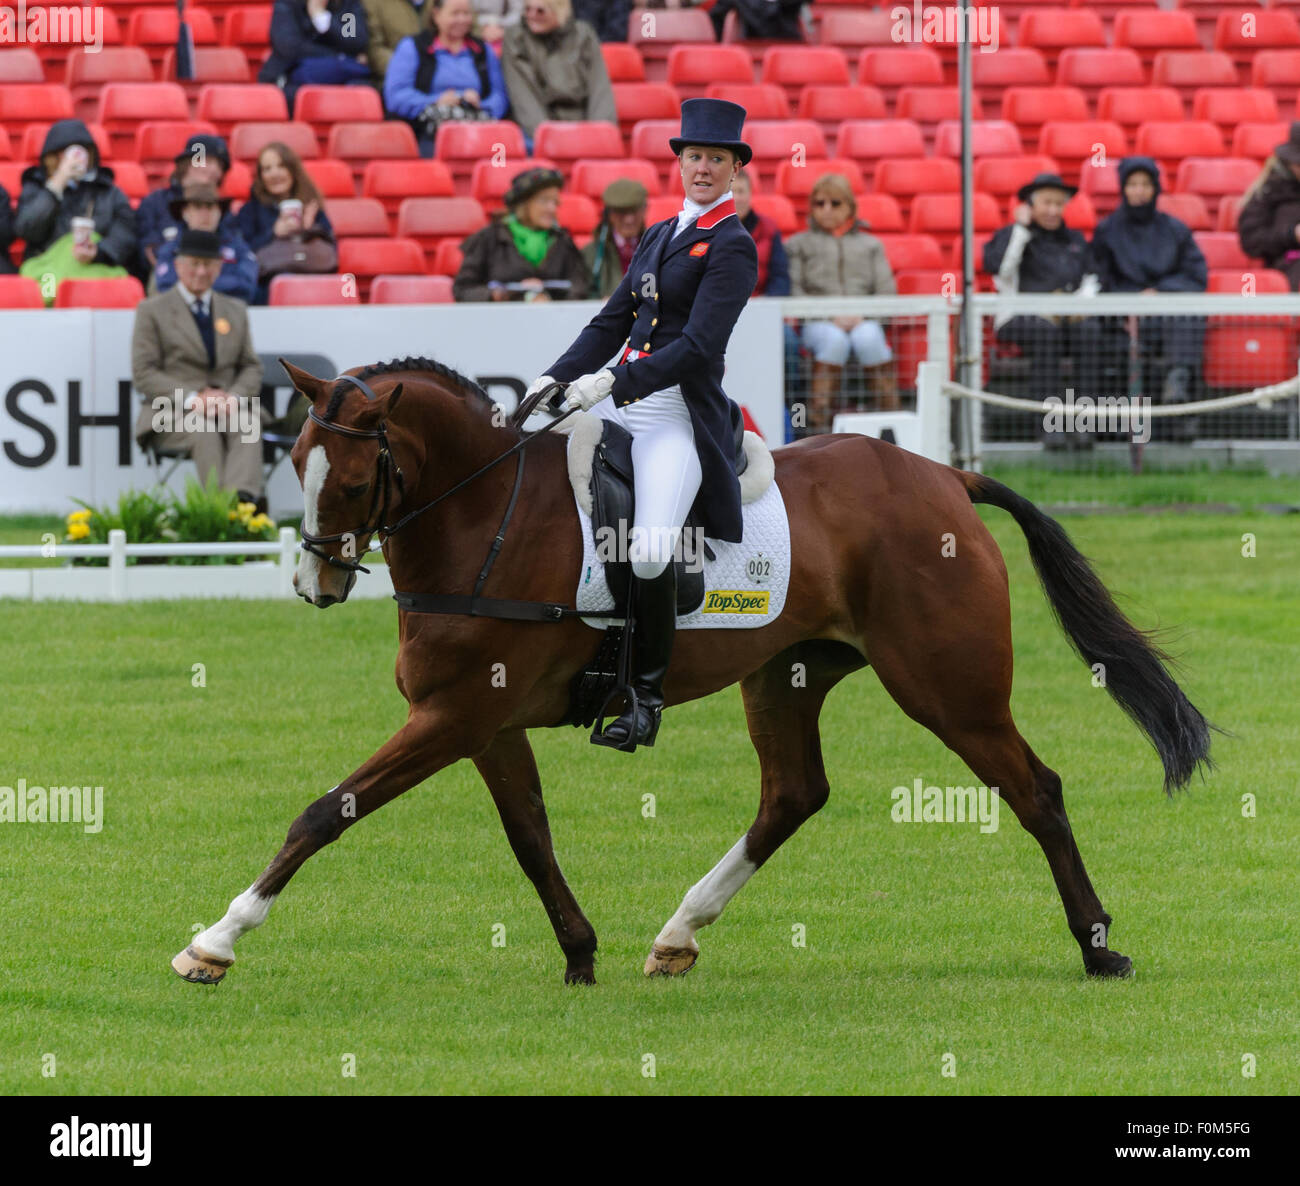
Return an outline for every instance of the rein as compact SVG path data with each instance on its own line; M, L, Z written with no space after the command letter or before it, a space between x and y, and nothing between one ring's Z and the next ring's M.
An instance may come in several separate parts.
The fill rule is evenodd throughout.
M379 440L380 445L375 486L365 525L354 530L327 535L316 535L300 529L304 549L334 567L353 572L371 572L359 563L327 554L318 545L382 533L381 546L411 521L510 457L518 454L516 474L507 508L470 596L394 592L399 607L413 612L461 614L538 621L559 621L566 617L624 617L620 613L582 612L554 603L480 597L480 593L504 541L522 484L526 445L552 430L579 409L572 408L536 431L525 435L512 447L440 495L403 516L392 526L385 525L392 507L392 484L396 482L399 500L405 493L403 473L391 453L385 421L372 430L357 429L325 420L310 406L309 419L328 431L351 438ZM518 428L541 402L568 386L557 380L525 399L511 415L508 423ZM375 401L379 398L363 380L343 373L334 382L346 381L357 387L368 400Z

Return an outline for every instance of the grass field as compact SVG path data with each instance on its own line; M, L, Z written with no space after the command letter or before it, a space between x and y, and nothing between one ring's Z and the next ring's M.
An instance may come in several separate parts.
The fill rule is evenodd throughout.
M385 740L404 716L392 678L396 614L388 603L355 603L320 613L298 604L0 605L0 689L5 704L2 784L103 784L106 822L93 836L72 825L1 825L6 925L0 987L0 1091L7 1093L785 1092L1271 1094L1300 1091L1296 860L1299 850L1300 518L1258 513L1071 518L1068 528L1139 624L1171 626L1192 701L1233 736L1215 738L1216 774L1167 802L1155 755L1067 648L1036 585L1021 536L1005 514L984 514L1008 559L1017 660L1014 707L1022 733L1063 779L1075 834L1134 981L1087 981L1043 856L1006 810L1000 831L891 823L890 790L897 785L971 783L970 772L931 735L904 717L865 670L833 691L822 718L831 799L700 935L700 964L684 979L645 981L640 970L652 939L685 892L752 822L759 779L736 688L668 712L658 746L630 757L588 745L584 730L533 733L561 865L600 938L596 988L562 988L563 961L537 897L515 864L486 791L468 762L446 771L355 828L304 866L219 988L183 985L167 965L199 924L211 924L275 853L292 818ZM657 817L642 818L643 792L657 793ZM191 687L192 664L206 664L206 688ZM1245 532L1256 535L1256 556L1241 556ZM1255 796L1256 818L1243 818L1242 796ZM941 1075L943 1055L955 1055L956 1077ZM1246 1054L1257 1058L1257 1077L1242 1077Z

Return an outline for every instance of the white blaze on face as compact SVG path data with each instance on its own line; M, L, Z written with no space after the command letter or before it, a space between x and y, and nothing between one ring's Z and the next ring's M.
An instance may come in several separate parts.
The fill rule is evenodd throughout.
M329 463L324 445L316 445L308 454L303 476L304 504L303 530L310 534L319 534L319 499L329 472ZM314 598L319 593L319 577L322 560L305 549L300 552L298 567L298 588L301 593Z

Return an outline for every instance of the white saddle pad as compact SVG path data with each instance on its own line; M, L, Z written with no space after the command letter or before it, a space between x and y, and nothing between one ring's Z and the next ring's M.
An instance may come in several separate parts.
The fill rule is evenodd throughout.
M707 539L717 559L704 559L705 598L698 610L677 618L678 629L758 628L774 621L783 609L790 573L790 539L786 507L775 479L757 499L743 506L743 541L736 543ZM614 604L605 576L604 564L598 557L590 516L575 493L575 501L583 536L583 557L575 603L579 611L611 610ZM621 623L622 619L583 618L584 623L600 629Z

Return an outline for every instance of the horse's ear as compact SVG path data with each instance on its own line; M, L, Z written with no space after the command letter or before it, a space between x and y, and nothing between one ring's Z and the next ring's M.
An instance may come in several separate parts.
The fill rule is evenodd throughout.
M282 357L277 359L280 364L293 383L296 390L300 391L306 398L314 404L325 394L327 385L322 381L301 368L295 366Z

